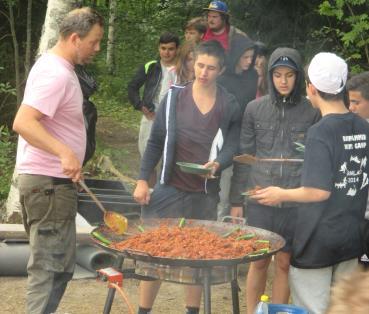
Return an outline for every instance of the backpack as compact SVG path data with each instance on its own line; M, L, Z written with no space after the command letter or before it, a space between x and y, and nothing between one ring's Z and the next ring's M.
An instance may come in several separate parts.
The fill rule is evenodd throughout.
M96 131L97 115L97 111L96 107L93 102L90 101L89 98L97 89L97 83L93 77L87 73L83 66L79 65L76 65L75 72L79 80L83 96L83 112L85 124L86 132L86 150L83 165L87 164L87 161L91 159L94 154L96 147L96 142L95 135Z

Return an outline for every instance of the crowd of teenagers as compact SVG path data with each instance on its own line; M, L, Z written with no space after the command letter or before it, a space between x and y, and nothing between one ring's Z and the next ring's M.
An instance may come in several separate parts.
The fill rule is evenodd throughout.
M369 72L350 77L347 64L341 57L329 52L321 52L315 55L305 70L298 50L287 47L279 47L269 54L267 47L231 25L228 7L223 1L212 1L205 10L205 16L192 19L186 24L182 46L177 35L165 31L159 38L159 57L140 66L128 86L128 97L133 106L143 113L139 132L140 172L133 196L142 206L142 217L174 218L181 217L197 219L216 220L226 215L246 217L247 223L282 235L286 241L285 247L274 256L272 303L289 303L291 290L292 303L307 308L310 314L339 313L338 309L355 309L356 303L344 293L352 280L347 279L336 290L334 302L331 297L331 287L339 278L352 272L357 266L359 256L366 252L367 216L369 123ZM54 313L73 274L76 260L76 241L77 181L81 180L81 166L95 146L88 143L83 105L96 87L77 67L89 63L100 49L104 26L103 18L94 9L83 8L70 11L59 24L59 40L50 50L39 57L29 74L23 99L12 126L19 136L16 166L24 226L29 236L31 255L27 267L28 275L26 313ZM265 289L270 258L251 263L247 276L246 293L247 313L252 314ZM139 314L151 313L161 281L141 281L139 291ZM256 163L249 165L232 162L238 154L249 154L262 158L285 158L304 159L303 163ZM199 313L202 286L190 285L185 288L186 314ZM209 174L201 176L182 172L177 165L180 160L200 164L210 169ZM259 186L255 194L245 199L241 193ZM96 111L90 110L91 121L96 121ZM358 309L364 309L369 304L362 303ZM356 273L355 278L367 276Z
M300 54L295 48L280 47L272 51L267 62L268 48L262 43L253 41L248 35L231 25L227 5L220 1L212 1L206 9L205 18L200 17L190 20L185 27L185 41L180 47L178 35L167 32L159 37L159 58L141 66L128 85L129 98L134 107L143 112L140 128L139 141L141 160L139 179L133 196L142 206L142 217L171 218L176 217L215 220L227 215L246 218L249 225L262 228L282 235L286 241L285 247L274 256L274 273L272 287L272 303L289 303L291 291L292 302L305 308L312 314L324 314L330 305L331 285L340 277L353 271L358 265L358 259L364 251L365 213L368 189L368 164L369 125L365 119L369 119L369 72L354 76L348 81L348 66L342 58L332 53L322 52L315 55L305 70ZM271 257L250 263L246 281L247 314L252 314L266 287L268 269ZM139 314L151 313L155 298L160 288L160 281L142 281L140 285ZM303 159L303 163L256 163L249 165L233 162L233 157L238 154L248 154L261 158ZM185 290L186 314L199 313L201 297L201 286L188 286ZM204 176L183 173L176 163L182 161L197 163L211 169L211 174ZM256 194L245 199L242 192L260 187ZM139 90L144 86L142 98Z

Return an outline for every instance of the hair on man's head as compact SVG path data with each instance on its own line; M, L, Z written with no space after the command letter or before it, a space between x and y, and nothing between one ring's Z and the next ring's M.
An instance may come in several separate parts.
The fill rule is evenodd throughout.
M362 73L355 75L349 79L346 85L347 92L348 91L355 91L360 92L362 97L367 100L369 101L369 72L362 72Z
M221 44L218 41L214 40L209 40L211 41L202 42L196 46L194 53L195 57L196 60L199 55L207 54L206 55L212 56L218 59L219 64L220 68L223 68L225 61L225 51Z
M255 55L261 56L265 56L265 58L268 54L268 52L269 52L267 47L266 44L260 41L256 41L255 44Z
M159 44L167 44L173 42L175 43L176 47L178 47L180 43L179 37L175 34L170 32L165 32L161 34L159 38Z
M88 35L94 25L98 25L102 27L104 26L104 19L98 12L91 8L87 7L79 8L71 11L64 17L59 26L59 32L60 36L64 39L68 37L73 33L77 33L80 38L83 38Z
M195 17L188 21L185 27L185 30L195 29L197 32L201 34L205 34L207 29L206 21L201 17Z

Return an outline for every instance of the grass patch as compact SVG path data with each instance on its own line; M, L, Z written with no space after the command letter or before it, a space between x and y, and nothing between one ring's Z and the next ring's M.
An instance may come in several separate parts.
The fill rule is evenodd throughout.
M99 119L96 142L96 150L93 158L88 162L84 168L91 176L104 179L117 179L108 172L102 171L99 166L99 161L103 155L109 156L114 166L122 173L133 178L137 177L139 165L139 158L137 150L137 137L142 113L134 109L127 103L123 104L114 98L107 100L104 92L97 94L92 100L97 107ZM101 121L103 117L104 121Z
M106 98L98 97L92 97L92 100L95 104L97 108L99 117L108 117L115 120L115 122L118 122L122 127L126 128L131 129L138 132L141 118L142 114L140 111L135 110L132 106L127 103L122 104L122 103L115 99L106 100Z

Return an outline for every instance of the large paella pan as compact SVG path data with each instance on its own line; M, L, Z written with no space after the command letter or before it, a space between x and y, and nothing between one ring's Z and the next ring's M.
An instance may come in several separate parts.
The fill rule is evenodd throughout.
M238 225L238 229L244 233L253 234L257 237L269 243L269 248L267 251L255 254L255 252L235 258L199 259L176 257L155 256L143 251L138 251L127 248L122 250L117 249L116 243L127 240L142 232L149 232L152 230L157 229L160 225L165 224L169 226L178 226L179 219L175 218L168 219L147 219L142 221L140 226L142 226L141 231L136 226L131 224L128 229L126 234L122 235L116 235L104 226L100 226L94 229L91 234L92 240L101 247L105 249L122 255L126 258L152 263L164 265L198 267L227 266L235 265L265 258L278 252L285 244L285 240L277 234L263 229L242 225ZM201 227L222 236L230 232L235 229L235 225L231 223L202 220L195 220L187 219L186 226Z

